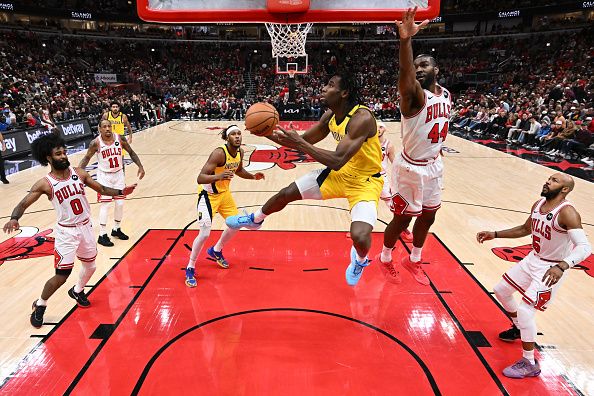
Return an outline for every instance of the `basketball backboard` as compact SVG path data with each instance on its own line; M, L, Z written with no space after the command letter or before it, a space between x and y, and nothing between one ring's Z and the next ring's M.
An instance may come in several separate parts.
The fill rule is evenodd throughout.
M439 0L137 0L139 17L145 21L170 23L227 22L254 23L273 22L277 23L328 22L392 22L400 17L407 8L418 7L416 19L431 19L439 15Z

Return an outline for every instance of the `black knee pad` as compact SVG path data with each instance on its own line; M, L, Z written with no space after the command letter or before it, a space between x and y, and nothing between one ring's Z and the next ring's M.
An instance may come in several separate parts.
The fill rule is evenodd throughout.
M71 274L73 269L71 268L69 269L56 269L55 273L58 275L67 277Z

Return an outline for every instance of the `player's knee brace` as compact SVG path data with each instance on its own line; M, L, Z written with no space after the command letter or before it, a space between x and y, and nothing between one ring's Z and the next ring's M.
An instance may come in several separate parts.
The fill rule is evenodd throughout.
M535 342L537 333L536 325L535 320L535 315L536 309L524 302L521 302L518 308L518 328L520 329L521 337L522 342Z
M496 297L506 311L512 313L517 312L518 308L518 304L514 298L513 299L513 294L516 290L504 280L502 279L493 289Z

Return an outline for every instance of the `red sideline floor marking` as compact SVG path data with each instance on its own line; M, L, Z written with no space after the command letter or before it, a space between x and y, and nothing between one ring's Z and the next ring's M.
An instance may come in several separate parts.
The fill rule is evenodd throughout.
M186 263L196 231L188 231L177 241L170 240L180 235L180 230L150 230L91 293L92 309L77 309L25 359L1 391L12 394L61 394L68 391L78 394L180 394L198 392L202 394L321 394L390 394L405 389L407 394L530 394L574 393L562 378L544 370L542 377L521 381L510 381L500 375L502 368L519 358L520 345L499 342L496 334L510 324L492 299L433 235L424 250L425 268L435 287L425 287L417 283L403 269L401 285L387 284L376 262L366 269L357 288L346 286L344 272L349 260L350 241L340 232L239 232L223 251L232 268L224 270L205 258L205 251L221 233L214 230L197 264L198 288L186 288L182 269ZM492 346L473 349L459 328L482 332ZM99 324L119 324L108 340L89 339ZM373 234L372 258L382 243L382 233ZM163 256L173 247L162 264L150 258ZM275 271L254 271L248 267L271 268ZM328 271L302 272L312 268L328 268ZM452 292L440 297L435 290ZM129 285L146 285L141 289L131 289ZM494 379L485 364L496 374Z

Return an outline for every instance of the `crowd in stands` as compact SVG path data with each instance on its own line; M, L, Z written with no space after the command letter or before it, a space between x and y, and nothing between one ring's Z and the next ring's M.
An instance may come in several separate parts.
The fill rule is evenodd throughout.
M313 43L308 46L310 73L295 77L294 88L286 75L276 75L268 46L263 44L164 41L160 43L148 41L97 39L13 31L0 34L0 130L18 126L50 125L58 121L81 117L96 119L107 109L111 100L118 100L136 128L175 118L204 119L242 119L250 103L267 100L281 109L291 97L309 118L317 119L323 110L319 100L327 76L346 66L356 73L361 86L360 101L373 109L380 119L399 119L396 78L398 41L369 44L363 42ZM594 90L592 32L591 28L576 33L475 39L445 40L441 42L415 42L415 52L435 55L440 67L439 82L456 93L455 123L459 129L506 138L513 144L520 144L554 154L584 155L583 147L568 143L573 139L588 148L592 130L592 94ZM118 76L119 84L108 84L95 80L95 73L112 73ZM482 73L490 77L471 86L464 82L466 76ZM562 115L562 131L557 131L558 112Z

